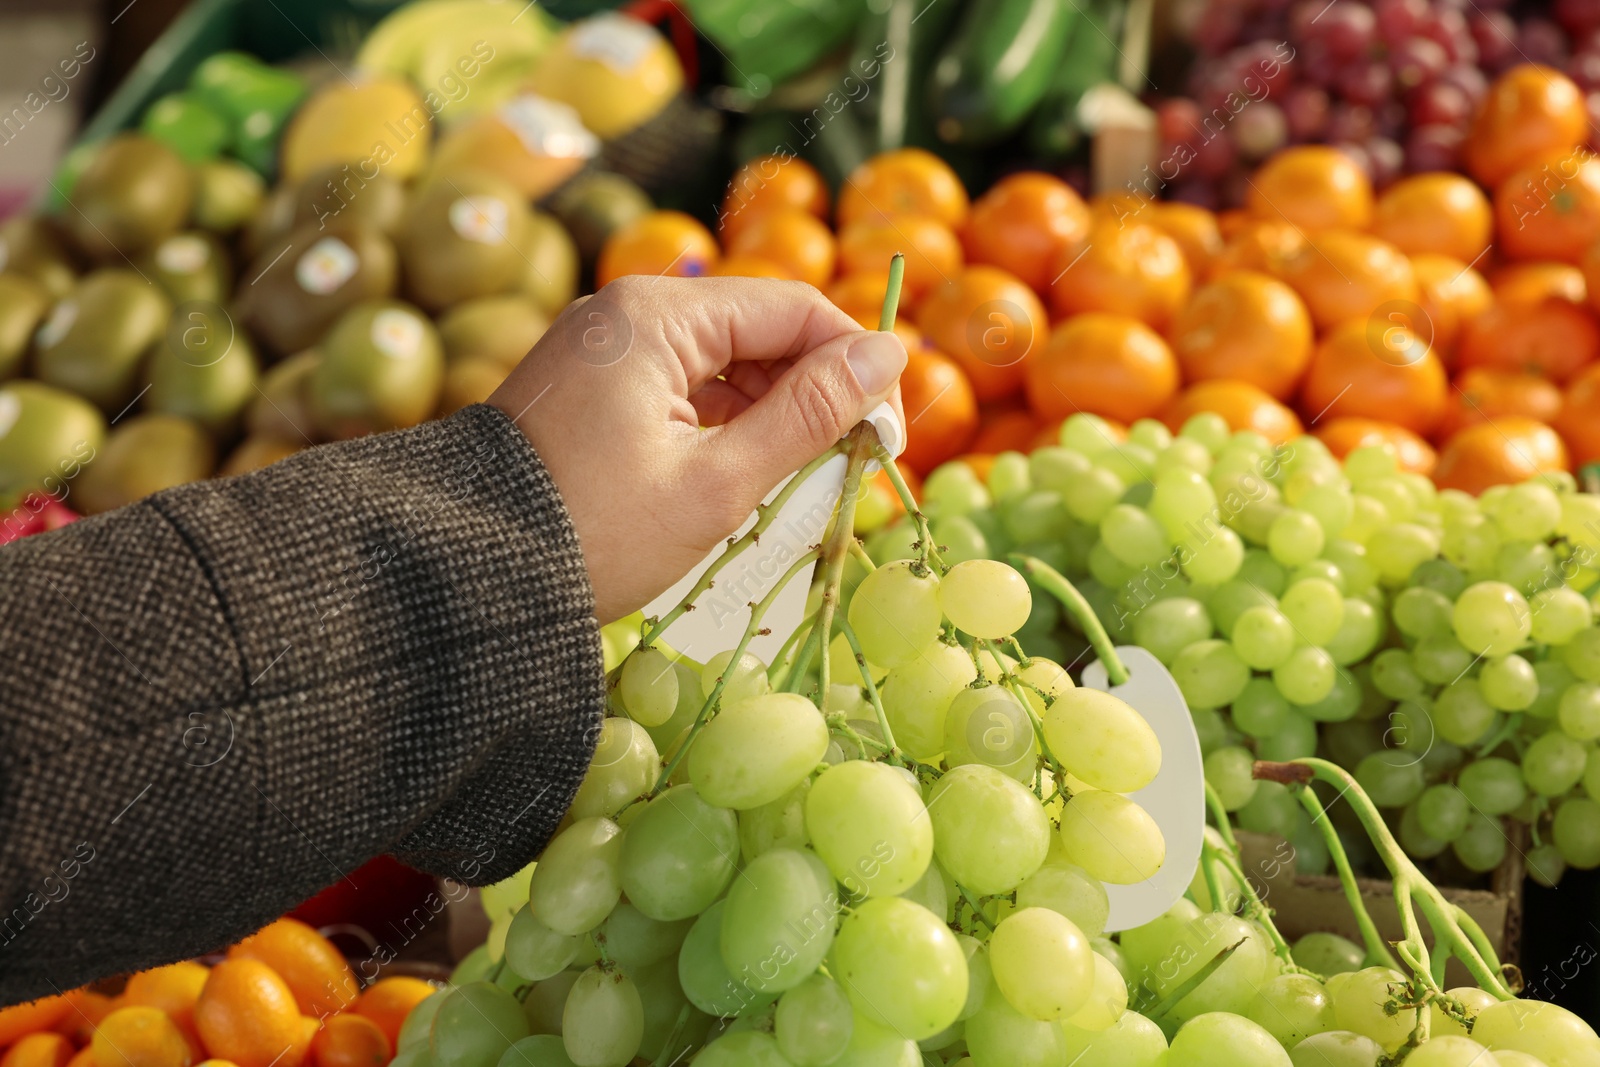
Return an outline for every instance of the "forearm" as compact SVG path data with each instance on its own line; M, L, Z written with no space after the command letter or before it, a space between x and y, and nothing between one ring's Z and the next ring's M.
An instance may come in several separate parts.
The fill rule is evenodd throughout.
M71 986L89 977L210 950L260 925L384 850L436 873L480 883L506 875L530 859L556 825L581 777L603 705L600 651L581 554L555 488L520 432L499 412L477 407L438 424L315 450L245 478L174 489L136 507L0 550L0 657L17 665L0 682L0 901L13 920L0 923L0 1002ZM76 859L76 877L62 882L61 862ZM94 849L88 863L73 853L82 842Z

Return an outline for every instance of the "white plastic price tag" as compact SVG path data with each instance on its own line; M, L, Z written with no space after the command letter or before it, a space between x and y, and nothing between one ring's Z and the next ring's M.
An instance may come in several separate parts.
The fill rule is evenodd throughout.
M713 586L696 598L694 611L685 612L666 629L661 638L673 648L702 663L716 652L734 649L750 619L750 606L766 595L798 557L821 541L843 490L848 458L840 454L818 468L792 495L756 544L746 549L718 575ZM769 633L754 637L747 649L768 664L803 621L809 581L797 576L776 598L762 621ZM644 609L647 617L665 615L683 598L722 551L720 547ZM891 406L881 404L866 416L889 454L898 456L905 447L905 432ZM741 536L757 521L754 513L733 535ZM768 494L765 501L771 501L787 484L787 479ZM868 463L868 473L877 470L877 463Z
M1153 817L1165 839L1165 860L1160 870L1148 880L1130 885L1105 884L1111 906L1105 932L1111 933L1143 925L1166 911L1186 892L1201 855L1206 813L1202 756L1192 717L1175 679L1154 655L1139 646L1119 646L1115 649L1129 675L1126 684L1111 687L1102 661L1091 663L1082 670L1082 685L1116 695L1137 710L1151 726L1160 742L1162 759L1160 771L1147 787L1128 795Z

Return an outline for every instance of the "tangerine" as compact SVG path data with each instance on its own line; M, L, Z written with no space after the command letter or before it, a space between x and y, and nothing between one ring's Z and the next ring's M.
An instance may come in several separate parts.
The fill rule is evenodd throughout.
M1326 336L1314 352L1301 392L1302 410L1310 414L1314 424L1324 417L1359 416L1393 423L1421 434L1428 434L1443 415L1448 385L1444 369L1425 341L1404 325L1371 320L1346 323Z
M1136 222L1124 225L1104 220L1093 227L1088 243L1080 253L1067 249L1049 288L1052 312L1063 318L1085 312L1105 312L1137 319L1157 330L1164 330L1190 294L1192 277L1179 244L1156 227Z
M596 287L619 277L636 274L684 277L696 277L706 275L720 258L720 251L710 232L696 219L679 211L652 211L641 216L612 232L601 249L596 268Z
M1031 452L1035 446L1034 442L1039 432L1038 422L1025 410L1010 410L983 417L978 433L969 448L973 453L991 455L1006 451Z
M973 204L969 222L962 233L967 256L970 262L1001 267L1040 293L1046 291L1064 252L1082 248L1090 229L1090 212L1080 196L1064 181L1042 172L1026 171L1003 178Z
M769 211L743 225L728 243L727 251L730 255L752 257L778 264L792 277L818 287L825 285L833 276L837 255L836 242L826 224L808 212L797 208L782 208Z
M902 403L907 422L907 444L900 461L917 473L924 474L965 450L978 430L979 412L971 384L956 362L929 347L908 352L908 360L900 380Z
M127 1006L118 1008L107 1015L95 1030L90 1044L96 1067L188 1067L194 1058L190 1047L176 1023L162 1009L146 1006Z
M271 967L291 989L302 1014L323 1016L348 1008L358 996L359 985L343 954L314 928L295 919L284 917L272 922L230 948L228 959L256 959Z
M718 229L725 240L730 240L750 221L767 211L790 208L803 210L821 219L826 219L829 209L829 193L826 183L815 167L800 157L790 154L768 154L751 159L739 167L730 179L718 217Z
M1322 145L1301 145L1282 150L1266 162L1248 181L1246 205L1256 218L1284 221L1307 232L1331 229L1366 229L1372 221L1374 206L1372 184L1364 171L1349 155L1339 149Z
M886 219L868 219L847 225L839 234L839 271L846 275L862 272L881 274L886 271L894 254L902 252L905 256L903 287L905 305L913 304L925 293L936 285L953 277L962 266L963 254L959 241L949 227L932 217L917 215L900 215Z
M1464 368L1483 367L1541 375L1563 384L1600 354L1600 329L1589 310L1566 299L1550 297L1536 302L1495 299L1487 310L1465 324L1458 348L1458 365Z
M1556 260L1576 265L1600 236L1600 162L1586 148L1556 161L1535 164L1515 171L1496 188L1494 204L1499 250L1509 258L1525 260Z
M385 1067L392 1054L391 1041L374 1021L359 1014L339 1013L328 1018L312 1039L310 1048L311 1060L315 1067Z
M1519 483L1539 475L1568 470L1567 447L1555 430L1539 421L1519 416L1504 416L1465 428L1450 438L1440 451L1438 463L1432 476L1440 489L1456 489L1476 495L1493 486Z
M1299 296L1288 285L1261 273L1235 270L1198 289L1174 320L1171 332L1172 346L1186 382L1227 377L1252 383L1280 400L1292 395L1311 357L1313 334L1309 314Z
M1157 417L1174 433L1179 432L1185 423L1196 414L1213 413L1220 415L1234 432L1246 430L1259 433L1274 445L1282 444L1302 434L1304 428L1295 413L1259 388L1246 382L1213 380L1197 383L1184 390L1161 410Z
M1483 312L1493 301L1489 285L1477 271L1459 260L1441 254L1417 253L1411 260L1419 291L1419 304L1423 315L1410 324L1430 345L1447 367L1452 366L1459 337L1464 324Z
M1030 408L1040 419L1053 419L1084 411L1127 423L1154 414L1175 395L1179 385L1179 368L1167 341L1143 323L1127 316L1089 311L1061 322L1026 369L1026 389Z
M1392 448L1400 470L1429 475L1437 461L1437 453L1427 441L1406 428L1387 422L1357 417L1342 417L1328 420L1315 429L1315 435L1337 458L1342 459L1357 447L1386 446Z
M902 148L881 153L865 161L846 178L838 196L837 217L841 229L857 222L909 215L923 215L931 217L953 230L960 230L966 223L970 210L970 203L964 185L947 163L932 153L920 148Z
M0 1067L64 1067L73 1058L75 1051L71 1042L62 1034L51 1031L38 1031L24 1036L10 1046L0 1058Z
M722 257L708 272L708 276L725 277L756 277L786 280L793 280L793 274L782 266L770 260L753 255L743 255L735 254Z
M154 1007L166 1012L181 1027L192 1023L194 1006L209 976L209 971L203 964L190 960L171 964L136 973L128 979L122 998L124 1004Z
M1206 277L1214 262L1224 249L1223 237L1215 214L1199 206L1175 201L1162 201L1150 204L1148 221L1177 241L1195 279Z
M1556 423L1562 407L1562 391L1547 378L1511 371L1475 367L1465 371L1456 379L1444 416L1436 430L1437 438L1448 438L1468 426L1506 415L1525 416L1551 425Z
M1504 72L1491 85L1476 114L1463 148L1463 158L1467 171L1482 184L1494 189L1515 171L1543 155L1572 148L1583 141L1588 133L1589 119L1582 91L1572 80L1553 68L1535 64L1520 64Z
M935 287L917 308L916 323L932 346L961 365L979 401L990 401L1015 393L1023 384L1028 358L1049 330L1045 310L1033 290L1013 275L998 267L979 265L965 268L949 280Z
M1581 467L1600 460L1600 362L1583 369L1569 382L1563 396L1561 410L1553 424L1563 437L1570 450L1572 460L1576 466Z
M1307 243L1303 231L1281 220L1247 219L1226 238L1222 250L1210 263L1207 277L1214 278L1238 270L1250 270L1280 276L1285 265L1301 252Z
M71 1004L66 995L55 995L15 1005L0 1007L0 1046L9 1045L24 1035L36 1031L49 1029L60 1023L71 1009Z
M1367 234L1332 229L1312 237L1298 253L1283 264L1280 276L1302 296L1319 332L1350 321L1404 307L1405 314L1416 314L1419 291L1410 261L1393 245Z
M214 967L195 1007L195 1024L209 1054L243 1067L298 1067L303 1061L317 1022L302 1016L290 987L270 966L256 958L229 958ZM101 1064L97 1067L119 1067L114 1064Z
M1373 234L1412 256L1422 253L1445 255L1464 262L1475 262L1490 245L1493 234L1493 217L1488 199L1476 184L1457 173L1429 172L1410 176L1393 183L1377 200L1371 229Z

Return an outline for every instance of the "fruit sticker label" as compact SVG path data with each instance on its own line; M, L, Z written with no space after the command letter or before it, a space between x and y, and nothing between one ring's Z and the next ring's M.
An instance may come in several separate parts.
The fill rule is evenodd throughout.
M0 391L0 440L4 440L19 420L21 413L21 400L12 390Z
M203 269L210 260L210 250L203 238L190 234L176 236L162 243L156 253L156 263L164 271L179 274L189 274Z
M583 126L576 111L568 105L533 94L522 94L503 105L498 113L502 123L515 134L531 155L559 159L588 159L598 153L599 142L595 135Z
M639 20L615 14L593 18L581 23L571 32L570 49L575 56L600 61L620 75L629 75L636 69L659 39L654 29Z
M448 216L451 227L462 238L487 245L496 245L505 243L509 219L508 205L498 197L478 195L461 197L451 204L448 210Z
M336 237L324 237L316 242L297 262L294 275L301 288L312 295L326 295L337 290L355 274L359 264L358 255L345 243Z
M414 316L404 311L393 309L379 311L374 317L371 328L371 339L374 346L385 355L393 359L401 360L413 358L420 347L423 337L423 324Z
M65 335L75 322L78 315L78 306L76 301L70 299L59 302L49 317L39 328L35 336L36 348L47 349L57 344Z

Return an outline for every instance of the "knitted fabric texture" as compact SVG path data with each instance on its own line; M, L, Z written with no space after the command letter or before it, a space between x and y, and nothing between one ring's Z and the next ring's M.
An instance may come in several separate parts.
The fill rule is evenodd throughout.
M501 411L479 404L433 424L309 450L254 474L171 489L138 504L0 548L0 1004L215 950L254 930L382 852L438 876L485 885L526 866L552 834L582 780L605 706L602 656L592 596L577 538L554 483L522 433Z

